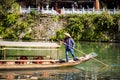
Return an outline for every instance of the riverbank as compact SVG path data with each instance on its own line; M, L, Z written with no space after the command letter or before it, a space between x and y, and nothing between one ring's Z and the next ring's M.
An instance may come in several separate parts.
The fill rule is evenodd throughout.
M120 41L120 14L116 14L112 15L107 13L97 14L84 14L80 15L78 14L60 15L52 15L31 13L29 14L20 15L12 13L10 14L8 14L8 16L12 16L16 17L13 22L12 22L8 24L7 21L1 21L2 24L4 24L0 26L0 33L1 38L5 39L18 40L35 40L39 39L50 40L61 39L64 37L63 33L65 32L69 32L73 38L73 39L77 41L81 40L94 41L109 41L116 42ZM13 18L8 19L11 21L12 19ZM7 20L7 17L4 18Z

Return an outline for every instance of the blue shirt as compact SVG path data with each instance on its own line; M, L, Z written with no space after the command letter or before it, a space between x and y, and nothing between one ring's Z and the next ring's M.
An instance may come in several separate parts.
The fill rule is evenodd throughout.
M70 49L74 48L75 44L73 39L71 38L66 38L65 37L64 42L66 49Z

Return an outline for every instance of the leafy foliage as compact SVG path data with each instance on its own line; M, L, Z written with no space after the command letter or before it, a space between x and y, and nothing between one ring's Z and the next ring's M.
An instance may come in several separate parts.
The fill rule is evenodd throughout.
M95 26L95 33L96 33L94 37L95 39L101 41L102 40L106 41L104 40L110 40L109 31L113 24L113 19L111 15L103 14L99 15L96 15L96 17L94 17L94 21L93 22Z
M66 28L64 29L67 33L68 31L74 39L75 40L82 40L97 41L109 41L113 39L114 39L114 38L118 33L119 35L120 26L118 24L120 23L117 21L120 21L120 14L115 14L111 15L106 13L101 13L103 14L92 14L92 15L90 14L76 15L77 14L66 16L67 17L66 19L67 23L68 23Z
M69 32L70 33L72 37L74 37L75 40L79 40L81 38L83 30L84 25L82 23L79 19L80 18L78 18L74 16L68 19L68 25L66 29L68 33Z
M0 15L1 17L5 17L9 12L12 8L12 5L16 3L15 2L14 0L1 0L0 7Z

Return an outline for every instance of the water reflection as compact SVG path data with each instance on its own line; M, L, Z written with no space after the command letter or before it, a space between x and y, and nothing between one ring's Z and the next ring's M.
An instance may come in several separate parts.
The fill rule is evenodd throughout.
M115 70L118 70L118 67L114 68L116 67L112 68L114 67L110 68L112 67L105 67L104 69L99 67L89 67L85 66L87 67L82 67L76 68L78 67L73 67L58 69L41 69L25 70L7 70L0 72L0 80L120 80L119 76L118 72L119 74L119 72ZM116 76L113 76L114 75Z
M24 70L14 70L6 71L0 70L0 80L4 79L5 80L24 80L22 79L29 80L120 80L120 43L102 43L84 42L79 42L81 43L76 43L76 47L75 48L84 52L85 53L90 53L94 51L94 52L98 54L98 55L97 59L108 65L109 66L104 65L97 61L93 59L79 65L74 67L65 68L59 69L48 69L42 70L42 69ZM64 59L65 56L63 52L64 52L64 48L61 48L61 57L63 57ZM77 57L78 56L82 56L83 54L76 52Z
M93 68L93 71L89 71L85 70L87 71L84 70L71 67L67 68L57 69L51 69L43 70L39 69L27 70L16 70L4 71L1 73L0 74L0 80L4 79L5 80L104 80L102 79L106 80L108 79L105 79L106 77L107 76L103 77L104 76L100 77L100 73L98 72L97 71L98 68Z
M80 42L76 45L77 47L76 48L84 52L85 53L89 53L93 51L97 53L98 55L97 59L103 62L104 64L102 64L99 62L95 60L90 61L78 66L78 68L83 67L84 67L85 72L87 70L91 70L91 72L92 72L96 71L94 70L97 66L98 69L97 70L98 73L97 74L98 77L97 78L101 80L120 80L120 43L108 43L92 42ZM90 67L91 67L94 66L94 69L90 69ZM77 53L76 51L77 54L82 55L81 53ZM104 65L105 63L107 65Z
M42 69L36 70L29 70L23 71L25 70L20 71L22 70L17 71L13 70L7 71L3 71L2 74L0 72L0 80L2 79L11 80L15 80L13 79L17 80L15 79L22 80L20 79L24 80L22 79L29 80L95 80L96 77L97 79L96 73L94 74L88 71L89 72L82 70L71 67L69 68L55 69L41 70Z
M13 80L15 78L14 73L8 73L6 74L0 75L0 79L2 79Z
M65 80L76 80L75 77L76 79L75 75L77 74L73 73L66 73L65 76Z
M75 68L63 68L61 69L50 69L44 70L40 69L26 70L9 70L5 71L7 70L0 72L0 80L3 79L10 80L19 79L17 80L21 79L25 79L26 80L26 79L39 80L37 79L42 80L63 80L61 79L66 80L68 79L65 79L67 73L72 74L74 71L75 74L80 72L82 71ZM75 76L74 74L73 76ZM73 80L75 80L74 78Z

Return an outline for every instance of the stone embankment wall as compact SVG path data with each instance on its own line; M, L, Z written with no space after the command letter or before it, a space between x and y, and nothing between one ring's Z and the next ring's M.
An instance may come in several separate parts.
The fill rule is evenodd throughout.
M42 18L38 24L34 27L32 28L33 38L36 39L43 39L41 40L45 39L47 39L45 40L52 38L50 37L56 36L56 31L57 31L64 28L64 26L65 22L61 20L56 20L56 22L53 18L49 17L44 17L46 18Z

